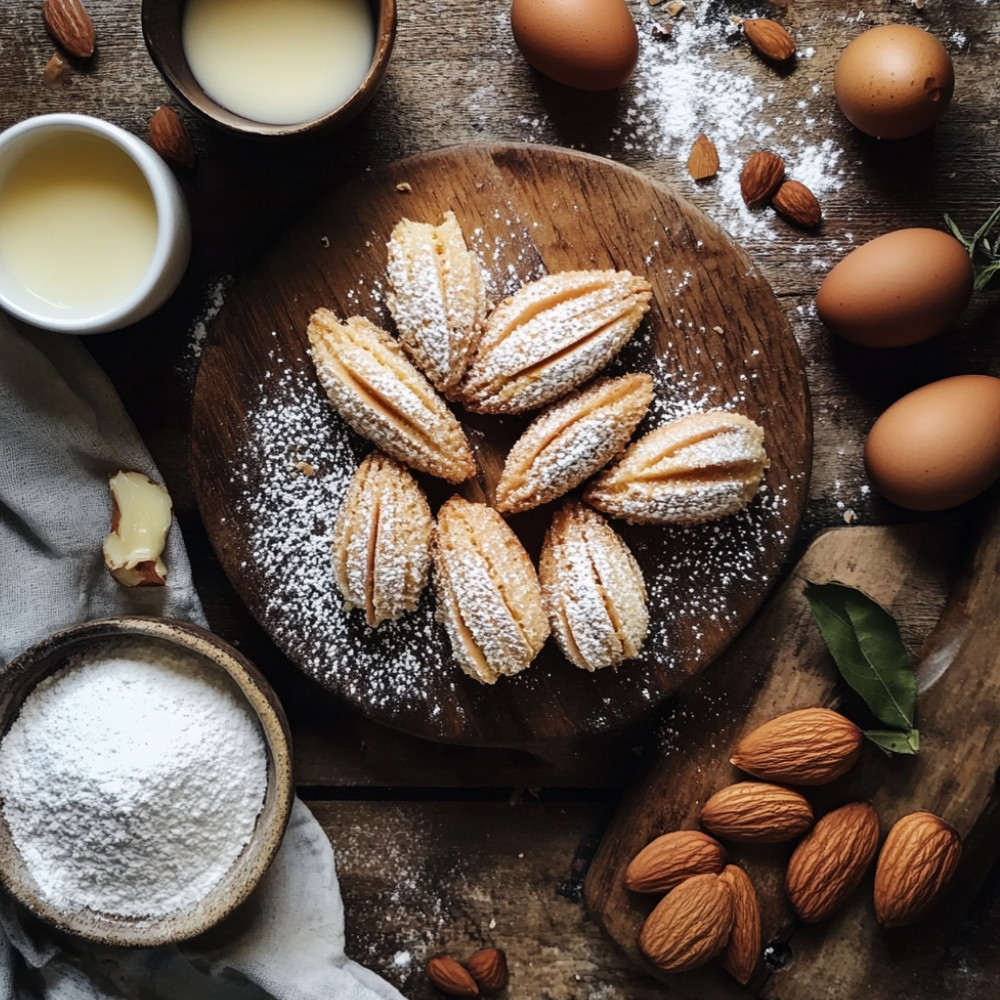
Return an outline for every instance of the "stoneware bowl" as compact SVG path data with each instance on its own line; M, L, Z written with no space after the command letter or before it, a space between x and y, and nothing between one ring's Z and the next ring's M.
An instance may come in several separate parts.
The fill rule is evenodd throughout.
M184 49L183 22L186 0L142 0L141 16L144 39L150 55L160 74L182 102L205 120L231 133L262 137L322 134L337 130L355 118L370 101L380 86L388 66L395 38L397 21L396 0L369 0L374 30L374 52L367 71L357 88L341 103L308 120L290 124L271 124L257 121L232 111L208 95L195 77Z
M112 640L126 638L153 646L166 646L194 653L209 671L221 671L228 675L245 697L252 714L259 720L267 754L267 783L263 804L250 840L223 879L193 908L156 919L137 920L89 911L63 912L43 899L14 842L6 819L0 809L0 881L26 909L61 931L97 943L115 946L157 946L188 939L216 925L251 894L277 853L288 821L294 794L290 736L287 721L277 697L257 668L211 632L190 624L166 618L122 617L91 621L61 630L10 661L0 672L0 737L5 736L26 697L39 682L61 669L72 655L93 651Z
M11 180L21 163L23 173L51 167L59 173L48 196L51 204L58 205L57 199L65 197L64 189L74 181L74 171L81 171L80 183L94 183L93 170L61 152L60 144L83 134L122 152L135 165L148 188L155 214L155 236L147 268L127 290L98 306L56 302L34 293L25 283L24 274L0 253L0 307L31 325L50 330L78 334L98 333L123 328L144 318L161 306L176 288L188 264L191 244L191 228L187 206L177 180L165 162L143 141L119 127L98 118L78 114L60 113L37 116L21 121L0 133L0 212L5 196L24 203L23 193ZM42 236L54 242L67 238L64 226L46 226ZM107 252L96 238L86 252L98 258ZM45 162L50 150L52 163Z

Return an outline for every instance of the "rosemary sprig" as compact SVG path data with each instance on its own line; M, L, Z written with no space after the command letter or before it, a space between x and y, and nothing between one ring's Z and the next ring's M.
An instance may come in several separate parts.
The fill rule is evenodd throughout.
M1000 220L1000 205L971 237L966 238L956 224L948 214L944 214L944 219L950 231L968 251L973 266L974 282L974 289L978 291L989 290L991 286L996 287L1000 285L1000 243L996 236L991 236L991 232Z

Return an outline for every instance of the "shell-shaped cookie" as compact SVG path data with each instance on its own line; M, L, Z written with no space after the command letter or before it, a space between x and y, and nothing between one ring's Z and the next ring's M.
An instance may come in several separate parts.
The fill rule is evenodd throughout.
M646 280L627 271L591 270L551 274L525 285L501 303L489 317L474 358L459 393L464 404L473 411L488 413L519 413L546 405L590 378L611 361L632 336L649 307L651 287Z
M332 551L335 578L348 610L363 608L369 626L376 627L383 621L395 619L416 609L428 579L431 560L433 517L424 492L404 465L377 451L368 455L355 472L333 530Z
M534 419L510 450L496 488L495 506L499 511L517 513L557 499L594 475L625 448L633 432L646 413L653 397L653 380L648 374L629 374L620 377L600 379L583 390L573 392L551 405Z
M483 328L488 307L483 272L478 258L468 248L454 213L449 210L438 225L403 219L395 226L388 243L387 277L390 288L387 303L395 321L400 341L409 356L436 388L450 397L465 374Z
M762 427L743 415L724 411L711 411L687 416L657 428L632 444L618 462L598 474L585 490L583 499L608 515L634 523L665 524L694 524L715 520L734 513L746 506L757 492L768 464Z
M354 315L342 323L330 310L321 307L313 313L307 329L313 361L320 381L337 412L354 431L372 441L382 451L409 466L456 484L475 474L475 464L469 443L459 422L423 375L410 363L393 337L366 319Z
M438 513L434 562L438 617L446 627L456 660L465 672L483 683L492 684L502 675L513 675L528 667L543 645L549 633L549 623L542 604L541 592L534 566L515 534L493 508L455 496L444 503Z
M576 501L569 501L556 512L544 539L539 566L539 576L552 632L566 657L577 666L590 671L619 664L638 655L648 630L649 618L646 592L641 569L623 540L597 512Z

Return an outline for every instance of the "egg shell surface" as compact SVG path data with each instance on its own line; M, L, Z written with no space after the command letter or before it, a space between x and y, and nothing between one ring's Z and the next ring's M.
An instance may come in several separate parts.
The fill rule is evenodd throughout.
M822 282L815 299L818 316L831 332L848 341L870 347L899 347L917 343L938 335L958 320L967 306L973 291L973 268L968 252L957 239L943 231L925 228L909 228L884 234L855 249L836 265Z
M634 21L624 0L513 0L510 15L514 39L527 62L541 73L558 82L582 90L599 91L617 88L630 78L638 59L638 36Z
M973 499L1000 477L1000 378L982 375L967 375L948 378L924 386L899 399L878 418L867 437L864 454L865 466L874 489L885 498L902 507L917 511L937 511L952 508Z
M913 136L933 126L945 113L954 91L954 71L951 59L939 40L924 29L908 25L892 24L872 28L857 36L841 53L835 69L834 91L837 102L848 121L867 135L887 139L898 139Z

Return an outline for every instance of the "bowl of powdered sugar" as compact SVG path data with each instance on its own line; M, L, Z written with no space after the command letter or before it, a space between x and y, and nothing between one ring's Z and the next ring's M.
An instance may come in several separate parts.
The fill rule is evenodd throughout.
M42 919L71 934L109 945L152 946L187 939L212 927L244 901L262 877L280 845L294 794L288 726L279 702L258 669L212 633L193 625L162 618L127 617L87 622L58 632L8 663L0 675L0 879L17 900Z

